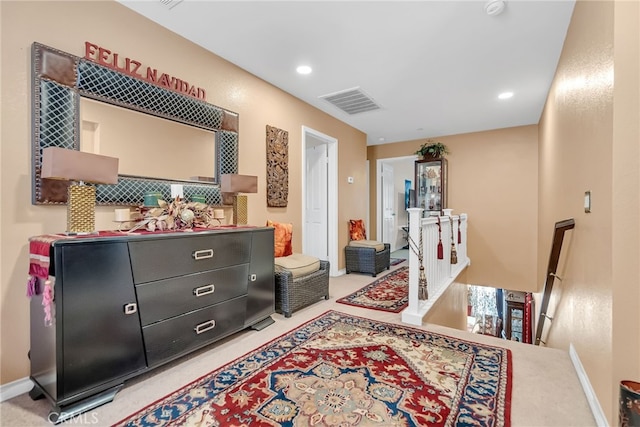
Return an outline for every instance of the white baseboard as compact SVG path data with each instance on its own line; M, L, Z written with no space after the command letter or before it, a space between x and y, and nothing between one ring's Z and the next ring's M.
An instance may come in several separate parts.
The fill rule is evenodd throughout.
M591 384L577 353L572 343L570 343L569 352L570 357L583 389L596 422L597 426L603 426L601 427L609 426L608 422Z
M32 381L26 377L6 384L0 385L0 402L3 402L7 400L20 395L28 392L32 389L33 385Z

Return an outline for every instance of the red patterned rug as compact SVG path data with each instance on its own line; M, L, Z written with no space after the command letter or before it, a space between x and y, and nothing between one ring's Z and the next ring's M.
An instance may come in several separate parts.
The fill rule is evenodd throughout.
M366 286L355 292L337 300L336 302L355 306L396 313L402 311L408 304L408 284L409 270L406 265L385 275Z
M428 426L510 426L511 376L511 352L506 349L458 339L406 326L375 321L334 311L329 311L318 317L199 379L119 422L118 426L196 425L201 426Z

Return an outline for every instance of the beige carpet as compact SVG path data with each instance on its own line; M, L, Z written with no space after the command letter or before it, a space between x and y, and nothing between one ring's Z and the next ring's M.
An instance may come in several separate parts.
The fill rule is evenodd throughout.
M389 313L335 303L337 299L357 290L376 279L365 275L351 274L331 279L330 286L331 298L296 312L288 320L278 313L272 316L276 323L259 332L250 330L243 331L177 361L128 382L112 402L85 413L82 419L72 420L60 425L83 425L108 426L218 367L271 340L330 309L392 323L400 323L401 313ZM592 426L596 425L568 354L563 351L539 347L473 334L428 323L423 328L456 337L511 348L513 357L513 380L511 422L513 426ZM47 400L33 401L25 394L0 404L0 426L50 426L46 419L50 406Z

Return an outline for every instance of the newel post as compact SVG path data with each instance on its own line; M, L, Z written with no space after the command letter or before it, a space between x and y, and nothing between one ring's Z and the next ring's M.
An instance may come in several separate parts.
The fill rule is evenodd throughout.
M408 299L409 297L408 307L403 311L402 315L403 321L414 324L421 324L422 318L419 312L420 302L418 298L419 292L419 269L420 265L417 252L420 238L422 216L423 208L407 208L409 215L409 290Z

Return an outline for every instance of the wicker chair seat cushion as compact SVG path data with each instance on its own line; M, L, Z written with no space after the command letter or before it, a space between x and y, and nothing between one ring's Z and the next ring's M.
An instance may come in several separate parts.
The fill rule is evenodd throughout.
M376 252L379 252L384 250L385 248L384 243L378 241L370 240L353 240L349 242L349 246L354 247L358 247L375 248Z
M290 272L294 278L299 277L318 271L320 268L320 261L318 258L298 253L294 253L284 257L276 257L275 260L276 271L281 270L279 271L285 270Z

